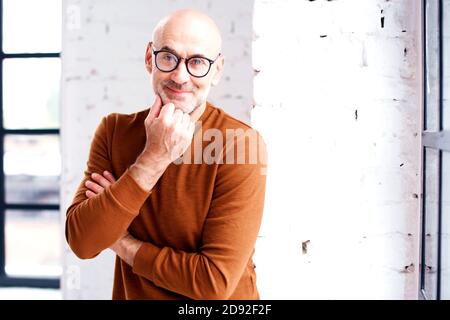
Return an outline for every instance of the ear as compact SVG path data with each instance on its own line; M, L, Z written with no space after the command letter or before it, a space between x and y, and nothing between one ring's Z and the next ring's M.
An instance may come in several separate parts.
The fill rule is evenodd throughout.
M152 72L152 42L149 42L147 46L146 52L145 55L145 63L147 71L151 74Z
M224 57L221 55L216 61L213 65L215 71L213 77L212 82L212 86L216 86L219 82L222 76L224 67Z

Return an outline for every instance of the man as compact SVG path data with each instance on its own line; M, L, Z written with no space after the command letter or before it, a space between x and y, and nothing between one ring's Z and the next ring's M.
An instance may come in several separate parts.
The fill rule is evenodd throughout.
M262 217L265 187L265 181L263 156L256 162L251 160L255 153L248 138L249 127L206 101L210 88L219 83L225 61L221 53L221 38L216 24L204 14L191 10L180 10L163 19L155 28L152 42L148 45L145 58L146 68L152 76L153 89L156 97L152 108L129 115L111 114L103 119L94 136L84 177L67 212L66 237L71 248L77 256L83 259L93 258L108 247L117 253L112 299L259 299L252 256ZM265 155L264 144L259 140L258 154ZM197 149L206 147L199 160ZM214 149L207 143L214 138ZM233 136L225 142L220 137ZM194 161L187 161L190 155L195 157ZM238 148L242 141L245 148Z

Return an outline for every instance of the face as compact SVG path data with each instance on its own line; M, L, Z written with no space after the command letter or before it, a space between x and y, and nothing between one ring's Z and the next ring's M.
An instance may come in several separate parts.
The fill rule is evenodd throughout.
M152 74L152 79L154 92L161 97L163 104L172 103L179 109L186 113L191 113L197 109L205 105L207 97L212 86L217 84L222 73L224 60L221 56L213 63L207 75L200 78L195 77L190 74L186 68L185 59L195 56L202 56L214 61L219 54L220 48L215 48L208 36L205 32L199 34L193 30L189 30L189 26L175 26L166 26L147 48L146 61L148 71ZM164 49L171 52L181 59L176 69L170 72L163 72L156 67L155 58L152 49L156 51Z

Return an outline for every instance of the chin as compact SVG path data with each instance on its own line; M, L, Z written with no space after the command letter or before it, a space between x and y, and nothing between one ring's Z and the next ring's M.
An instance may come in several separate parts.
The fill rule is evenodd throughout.
M172 102L174 104L176 109L179 109L185 113L191 113L195 108L195 106L190 105L186 105L186 104L175 101L169 101Z

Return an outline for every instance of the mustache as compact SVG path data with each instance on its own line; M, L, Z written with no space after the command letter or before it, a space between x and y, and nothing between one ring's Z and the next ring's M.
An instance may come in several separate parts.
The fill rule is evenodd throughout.
M187 91L194 91L194 87L190 85L181 85L171 80L167 80L167 81L162 82L162 85L176 90Z

